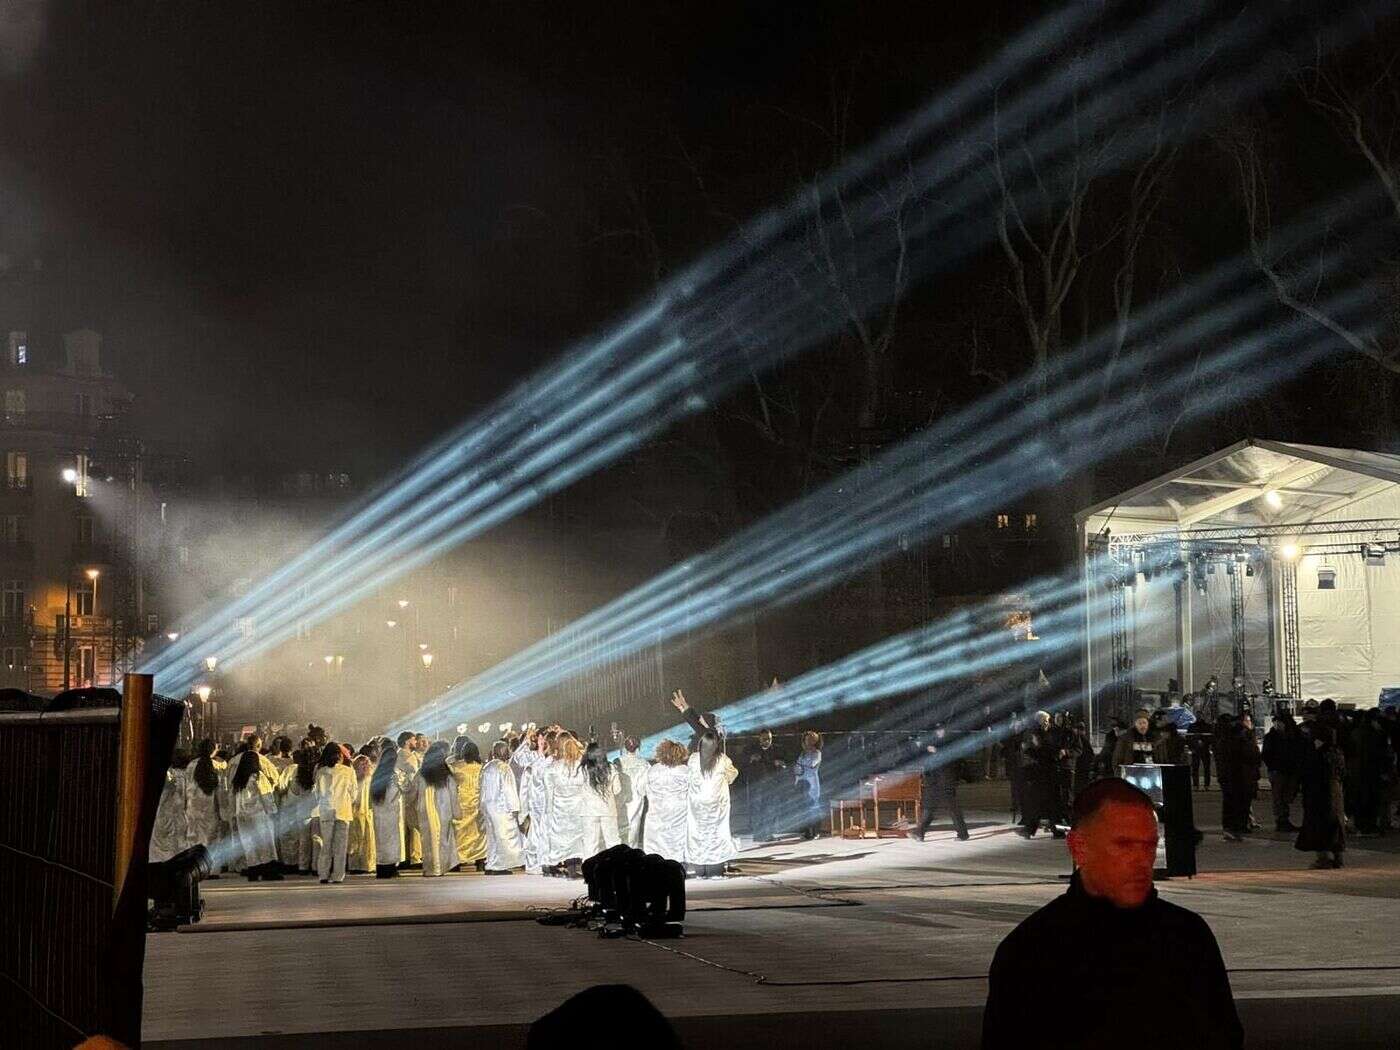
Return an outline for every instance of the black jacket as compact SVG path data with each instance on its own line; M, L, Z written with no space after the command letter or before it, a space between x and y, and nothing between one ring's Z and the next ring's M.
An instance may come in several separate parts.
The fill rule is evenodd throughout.
M1158 898L1155 889L1141 908L1123 909L1084 893L1076 872L1068 891L1023 920L1001 943L993 959L983 1023L983 1050L1100 1050L1153 1050L1184 1047L1190 1050L1239 1050L1243 1045L1243 1033L1218 945L1208 925L1197 914ZM1159 1009L1164 989L1171 991L1171 1009ZM1032 1002L1054 1004L1049 1012L1026 1008Z

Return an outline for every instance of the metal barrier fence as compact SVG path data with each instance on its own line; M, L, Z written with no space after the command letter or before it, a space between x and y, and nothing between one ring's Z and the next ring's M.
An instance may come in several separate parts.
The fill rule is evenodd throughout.
M114 690L77 690L59 695L39 709L0 711L0 1030L7 1045L69 1048L90 1034L105 1033L133 1047L139 1044L146 913L145 861L155 810L184 705L151 696L149 676L132 675L126 681L125 698Z

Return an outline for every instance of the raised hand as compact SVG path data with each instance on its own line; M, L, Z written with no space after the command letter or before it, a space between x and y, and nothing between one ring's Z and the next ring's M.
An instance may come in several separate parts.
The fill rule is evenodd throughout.
M689 708L689 705L680 689L674 691L671 700L672 705L678 712L683 712Z

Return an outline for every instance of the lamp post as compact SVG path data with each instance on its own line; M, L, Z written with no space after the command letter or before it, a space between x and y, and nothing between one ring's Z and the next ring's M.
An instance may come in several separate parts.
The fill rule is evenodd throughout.
M430 671L434 657L432 653L427 651L422 651L420 657L424 670L425 687L431 694ZM431 702L432 712L432 722L435 727L437 723L437 699L434 695Z

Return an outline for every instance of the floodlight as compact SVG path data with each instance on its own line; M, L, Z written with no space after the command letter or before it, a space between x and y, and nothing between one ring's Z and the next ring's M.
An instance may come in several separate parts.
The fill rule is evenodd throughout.
M1265 501L1270 508L1277 510L1281 508L1283 503L1282 497L1278 491L1272 489L1267 491L1264 496Z
M1289 561L1294 561L1299 557L1300 549L1296 543L1289 542L1282 545L1279 552L1283 559Z

